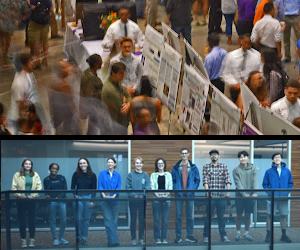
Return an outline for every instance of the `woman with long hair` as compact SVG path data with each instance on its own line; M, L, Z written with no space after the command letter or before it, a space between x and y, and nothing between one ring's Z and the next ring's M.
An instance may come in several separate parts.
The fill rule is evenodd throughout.
M33 162L27 158L23 160L20 171L16 172L13 177L12 186L11 190L27 190L27 193L16 193L12 194L18 199L21 199L17 203L18 218L19 222L19 227L22 243L22 248L27 248L26 237L26 222L28 217L30 240L29 247L34 247L35 228L36 216L36 207L34 202L32 202L32 199L40 197L38 193L30 193L29 189L30 190L41 190L42 186L41 181L39 176L33 169Z
M78 223L78 231L79 240L81 244L87 244L87 240L89 224L90 219L91 215L91 211L94 206L94 203L89 201L81 201L81 199L86 199L95 198L96 193L84 193L80 192L78 195L74 195L74 198L79 200L73 203L75 222ZM72 190L79 189L97 189L97 180L96 176L93 172L88 159L84 158L79 158L77 168L72 177L72 181L71 188ZM76 211L76 203L78 203L78 211Z

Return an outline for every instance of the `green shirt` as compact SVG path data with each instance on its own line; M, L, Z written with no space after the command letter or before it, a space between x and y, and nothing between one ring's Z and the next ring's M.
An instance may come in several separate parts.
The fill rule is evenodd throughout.
M83 72L81 79L81 86L80 91L82 96L88 96L96 98L101 100L101 94L103 86L102 80L98 78L90 68Z
M102 90L102 100L107 106L110 112L111 118L120 124L127 127L129 123L128 115L127 114L123 115L120 111L124 102L124 97L125 95L126 99L125 103L129 103L132 99L126 89L121 83L117 83L112 80L110 76L109 79L106 81Z
M31 190L32 188L32 181L33 183L32 176L31 178L29 173L28 173L26 174L25 175L25 190ZM29 193L25 193L25 196L29 196L31 194Z

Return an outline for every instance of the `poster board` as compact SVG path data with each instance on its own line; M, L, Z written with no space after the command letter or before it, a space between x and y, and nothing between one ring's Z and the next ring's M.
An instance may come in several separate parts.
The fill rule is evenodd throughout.
M145 39L143 47L142 58L142 63L144 67L144 75L146 75L149 77L151 85L156 91L158 78L159 71L159 67L161 59L162 52L164 48L164 36L153 28L153 27L148 24L146 28L145 35Z
M209 85L209 80L202 75L198 73L196 69L186 64L184 66L184 73L182 91L182 97L180 106L180 110L179 119L184 128L192 135L199 135L201 130L206 103L208 93Z
M157 96L162 102L164 104L168 107L170 111L174 113L176 109L176 105L178 88L180 77L182 61L182 55L177 52L176 50L166 43L165 42L165 46L163 50L159 69L159 73L157 85Z
M249 122L250 121L245 120L243 125L242 134L243 135L263 135L262 132L257 129L254 125Z
M162 23L162 27L163 35L165 39L165 42L169 44L172 47L179 53L181 54L181 48L179 35L167 25L163 22Z

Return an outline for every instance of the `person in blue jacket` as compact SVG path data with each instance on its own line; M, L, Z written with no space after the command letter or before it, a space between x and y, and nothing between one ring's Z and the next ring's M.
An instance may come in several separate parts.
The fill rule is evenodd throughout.
M119 241L117 233L118 223L118 217L119 201L114 199L119 197L119 193L111 192L102 192L100 197L105 198L101 202L101 206L103 214L104 222L108 239L108 247L112 247L119 246ZM99 176L98 183L98 190L121 190L121 175L115 171L116 166L117 167L115 158L112 157L107 159L107 170L101 171Z
M197 166L188 160L189 154L189 150L186 148L181 148L181 156L182 160L178 161L176 165L173 168L171 173L173 182L173 190L194 190L198 189L200 182L200 175ZM198 241L193 237L194 219L194 201L186 200L186 222L187 236L186 241L195 243ZM181 241L182 222L183 200L176 200L176 236L175 243L180 243ZM183 193L175 193L175 197L195 197L194 192L185 192Z
M272 157L272 167L266 171L263 181L263 189L293 189L293 181L292 176L290 170L286 166L286 165L283 161L282 155L279 153L275 153ZM274 206L274 216L278 208L280 215L280 221L282 232L282 236L280 240L288 243L292 242L286 234L286 216L288 213L288 200L278 200L277 202L275 197ZM270 225L271 205L272 205L270 200L267 200L267 214L268 212L267 221L267 233L266 237L265 242L270 242L271 238ZM289 192L275 192L274 195L276 197L285 197L289 195ZM266 191L268 195L271 196L271 192Z

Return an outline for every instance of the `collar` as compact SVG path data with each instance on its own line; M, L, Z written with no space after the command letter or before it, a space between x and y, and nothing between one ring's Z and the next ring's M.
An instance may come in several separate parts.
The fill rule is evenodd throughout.
M131 56L129 58L125 58L122 54L122 51L120 54L120 59L124 60L125 61L132 61L133 59L133 55L131 52Z
M294 104L292 104L292 103L288 101L286 96L285 95L283 100L287 107L296 107L294 106L298 104L298 98Z
M120 87L120 83L115 82L111 77L110 75L109 80L113 85L118 87L119 85Z
M109 174L109 170L107 168L106 172L107 170L107 174ZM114 170L112 175L115 175L115 171Z
M269 14L264 14L264 17L262 18L267 19L273 19L273 17Z
M186 167L191 167L190 164L189 159L188 161L188 166ZM182 166L182 160L179 165L181 168Z

